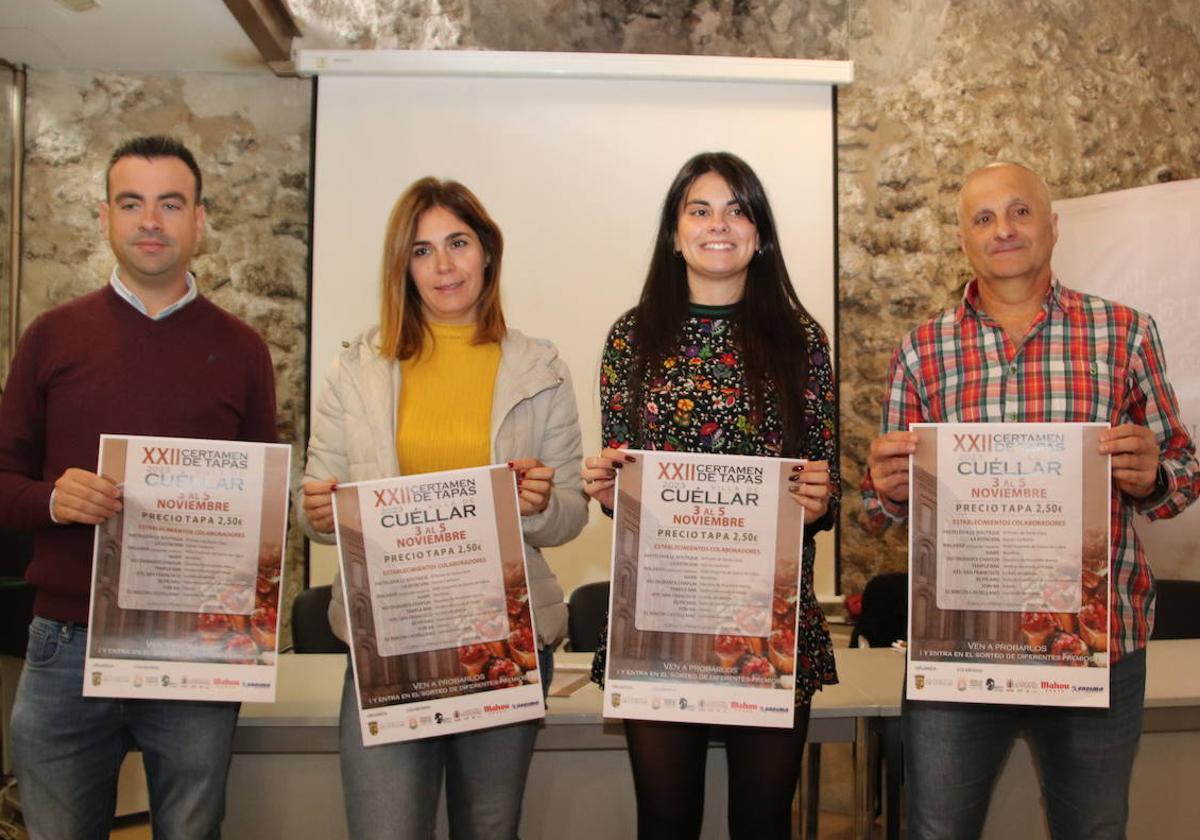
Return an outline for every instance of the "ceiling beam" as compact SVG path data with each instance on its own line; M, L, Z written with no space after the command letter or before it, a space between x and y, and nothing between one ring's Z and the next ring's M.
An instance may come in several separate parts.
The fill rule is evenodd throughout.
M292 63L292 41L302 34L283 0L224 0L226 6L234 16L262 56L267 65L278 75L295 75Z

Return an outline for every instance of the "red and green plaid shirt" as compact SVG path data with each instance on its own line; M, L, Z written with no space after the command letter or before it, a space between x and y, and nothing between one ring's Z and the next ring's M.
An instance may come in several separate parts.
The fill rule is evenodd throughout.
M1016 345L1001 326L981 310L975 281L969 284L962 303L914 330L901 343L892 357L882 431L907 430L913 422L1105 422L1115 426L1129 421L1149 427L1160 444L1159 488L1146 499L1131 499L1113 486L1112 527L1113 572L1110 627L1112 660L1145 646L1153 624L1153 577L1132 521L1135 510L1152 520L1177 515L1200 495L1200 471L1194 445L1179 417L1178 401L1167 379L1163 351L1153 319L1133 309L1063 287L1055 279L1041 311L1022 342ZM899 509L876 495L869 473L861 486L870 527L878 531L907 516L907 508Z

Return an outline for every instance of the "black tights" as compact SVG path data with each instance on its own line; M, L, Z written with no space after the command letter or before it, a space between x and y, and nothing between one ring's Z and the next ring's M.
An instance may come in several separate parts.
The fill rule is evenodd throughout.
M705 763L712 726L626 719L625 730L636 792L639 840L686 840L699 837L703 818ZM796 707L793 729L727 726L718 728L724 737L728 766L728 819L730 840L787 840L790 836L791 806L798 783L810 711L809 704Z

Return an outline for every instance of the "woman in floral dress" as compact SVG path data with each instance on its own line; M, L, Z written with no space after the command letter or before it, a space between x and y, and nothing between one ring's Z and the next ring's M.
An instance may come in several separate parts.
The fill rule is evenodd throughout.
M813 692L837 680L831 642L813 591L813 534L833 526L839 494L836 449L836 409L828 339L795 295L780 249L774 221L761 181L744 161L728 153L703 153L689 160L677 175L664 202L655 247L639 303L612 326L604 349L600 376L603 452L584 460L585 490L611 515L616 470L634 458L623 449L662 450L809 459L792 477L790 491L805 522L802 580L796 606L798 617L795 659L796 712L792 729L721 726L729 767L729 829L731 838L787 838ZM699 837L703 813L705 758L713 726L626 719L625 728L638 802L638 834L641 839ZM593 678L602 682L605 664L602 643Z

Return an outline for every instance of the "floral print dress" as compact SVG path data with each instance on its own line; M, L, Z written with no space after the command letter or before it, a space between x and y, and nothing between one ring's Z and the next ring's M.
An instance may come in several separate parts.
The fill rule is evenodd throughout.
M736 307L705 307L693 305L683 327L677 353L667 356L643 386L641 435L633 440L629 396L636 337L635 310L625 314L611 327L602 356L600 378L603 444L607 447L774 457L782 456L783 425L775 390L768 381L761 412L752 407L734 331ZM832 526L841 493L836 446L836 404L828 341L820 326L807 318L804 323L809 350L809 384L805 397L802 457L829 462L832 488L828 514L807 526L798 612L796 667L796 702L808 702L821 685L837 683L832 643L813 589L814 549L810 535ZM605 667L606 632L593 662L592 680L602 684Z

